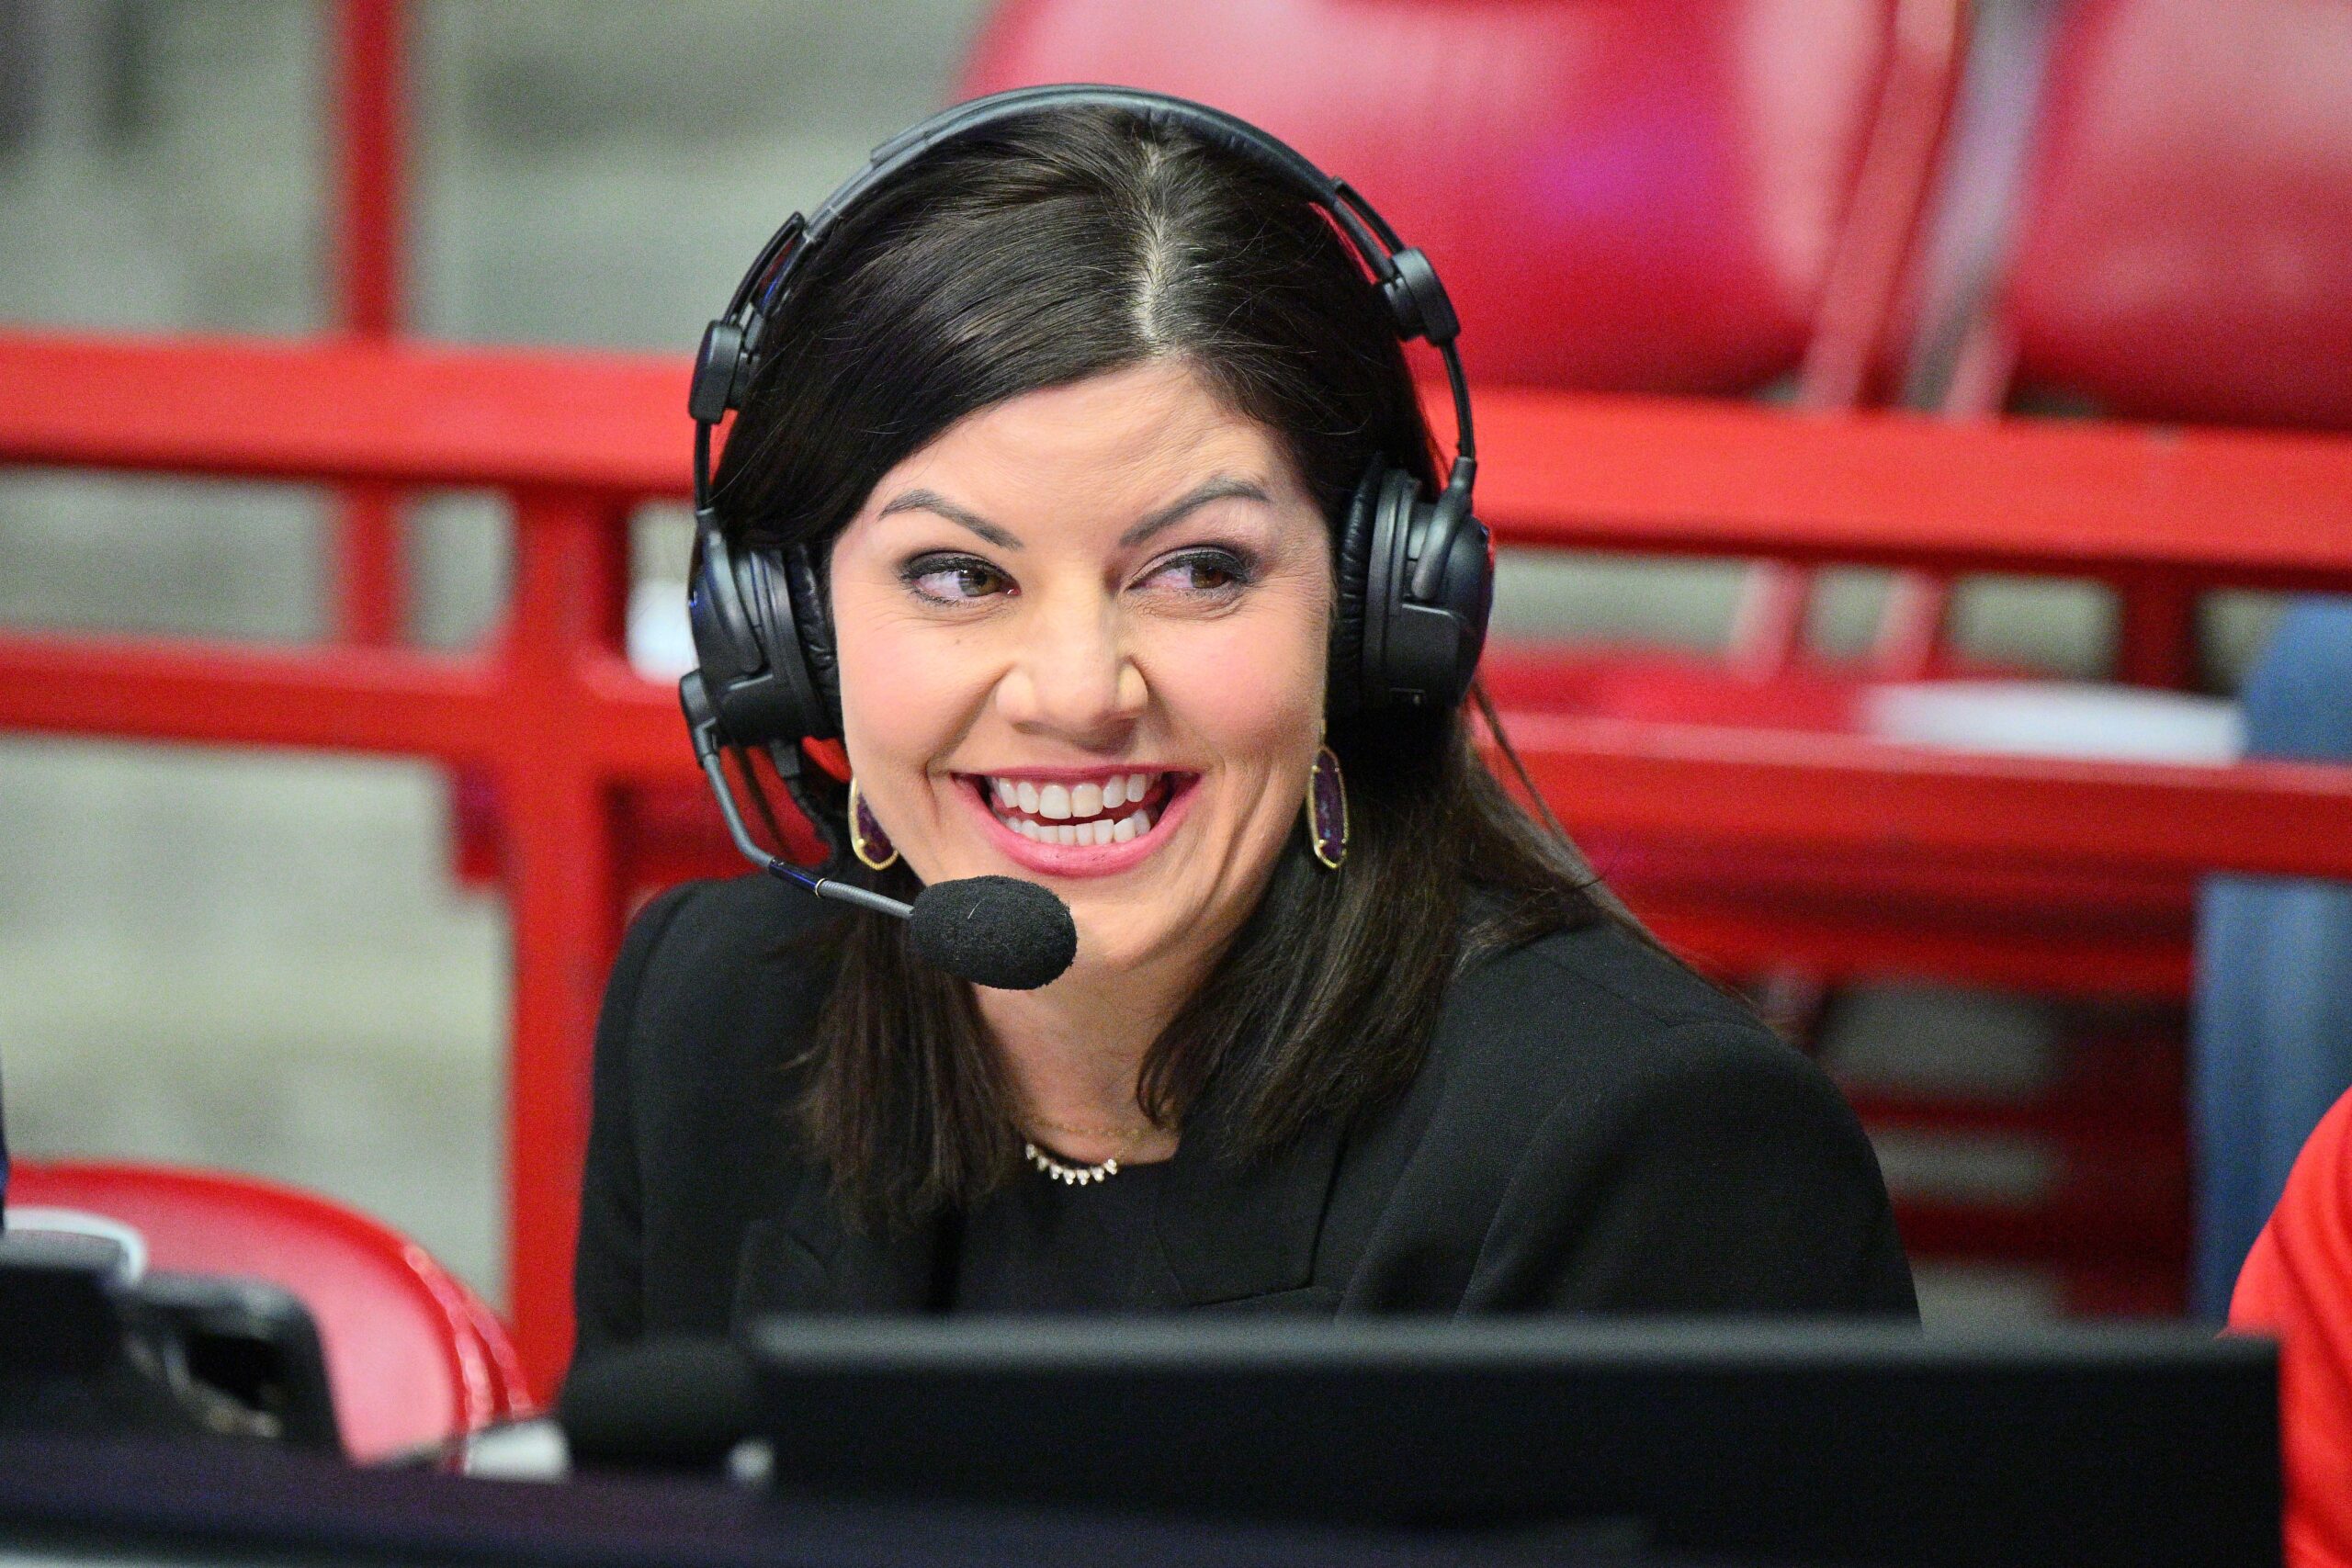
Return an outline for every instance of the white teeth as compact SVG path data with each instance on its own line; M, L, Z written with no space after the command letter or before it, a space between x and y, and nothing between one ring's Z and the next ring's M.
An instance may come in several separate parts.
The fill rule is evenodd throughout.
M1090 848L1127 842L1152 830L1156 813L1140 807L1142 801L1153 787L1157 774L1114 774L1099 784L1091 781L1072 786L1056 783L1043 784L988 775L985 786L1006 827L1036 842ZM1124 816L1116 815L1121 807L1135 807Z

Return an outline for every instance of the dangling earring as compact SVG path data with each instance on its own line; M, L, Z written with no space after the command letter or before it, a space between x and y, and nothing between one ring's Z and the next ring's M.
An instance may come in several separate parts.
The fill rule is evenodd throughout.
M853 852L859 862L872 870L882 871L897 863L899 853L863 800L854 774L849 779L847 809L848 828Z
M1306 806L1311 845L1317 860L1327 869L1338 871L1346 857L1349 837L1348 805L1340 761L1328 743L1319 747L1306 789Z

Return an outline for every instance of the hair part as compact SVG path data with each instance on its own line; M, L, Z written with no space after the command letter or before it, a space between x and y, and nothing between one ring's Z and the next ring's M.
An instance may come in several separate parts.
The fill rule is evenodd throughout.
M718 469L714 502L733 543L759 549L805 548L819 565L885 473L966 416L1006 399L1144 363L1181 358L1238 412L1273 431L1325 515L1336 518L1374 456L1436 486L1434 447L1388 310L1330 220L1294 189L1235 153L1116 109L1045 111L937 150L857 205L803 264ZM1349 781L1352 838L1345 869L1330 874L1314 862L1302 824L1279 853L1261 902L1144 1057L1137 1105L1158 1125L1179 1128L1213 1078L1236 1108L1230 1159L1269 1154L1319 1119L1356 1117L1400 1092L1419 1070L1448 983L1465 962L1548 932L1624 916L1565 836L1542 829L1510 799L1476 753L1461 713L1334 718L1328 736ZM968 986L920 962L901 922L857 913L821 938L835 976L808 1049L794 1066L793 1111L812 1155L828 1166L851 1218L893 1225L975 1202L1020 1169L1019 1103ZM842 840L842 791L804 773L793 795L837 849ZM910 896L916 879L901 865L875 883Z

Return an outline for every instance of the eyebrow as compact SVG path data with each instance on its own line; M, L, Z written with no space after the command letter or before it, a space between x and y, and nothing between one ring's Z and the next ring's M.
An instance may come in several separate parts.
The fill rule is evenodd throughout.
M1270 500L1264 489L1253 481L1228 476L1220 476L1207 481L1177 501L1150 514L1123 535L1118 542L1121 547L1136 547L1200 507L1220 500L1243 499L1264 502Z
M1228 476L1220 476L1206 481L1173 502L1151 513L1122 535L1117 544L1123 548L1136 547L1199 508L1217 501L1239 498L1266 503L1270 499L1264 488L1252 480ZM1012 533L996 523L955 503L929 489L919 488L900 494L880 509L876 518L910 511L929 511L964 527L1001 548L1018 551L1023 547Z
M954 503L931 490L920 488L902 493L880 509L876 518L887 517L903 512L921 510L930 511L971 531L986 541L1004 549L1019 551L1023 547L1009 531L983 517Z

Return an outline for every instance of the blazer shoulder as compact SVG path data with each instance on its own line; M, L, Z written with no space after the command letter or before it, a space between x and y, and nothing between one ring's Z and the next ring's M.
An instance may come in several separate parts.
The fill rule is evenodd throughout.
M698 880L677 885L650 899L634 924L659 922L657 961L667 964L700 959L721 964L760 960L826 929L834 915L806 892L772 877L754 873L732 878Z
M1583 1136L1596 1136L1672 1105L1759 1087L1836 1099L1824 1075L1743 1006L1615 922L1596 922L1476 959L1449 987L1420 1075L1385 1127L1385 1137L1427 1151L1473 1146L1498 1183L1526 1150L1561 1131L1555 1110ZM1454 1155L1446 1156L1459 1177L1470 1171Z
M1579 928L1555 932L1507 955L1548 969L1559 977L1555 984L1589 995L1594 1004L1641 1015L1658 1025L1731 1024L1763 1031L1762 1023L1744 1005L1709 983L1685 964L1611 919L1602 919Z
M1804 1061L1744 1005L1613 921L1600 920L1478 959L1458 978L1449 994L1436 1043L1450 1070L1517 1077L1532 1089L1544 1081L1590 1090L1595 1074L1614 1078L1690 1067L1689 1054L1724 1059L1724 1066L1755 1066L1758 1059Z
M1631 931L1611 922L1562 931L1479 962L1456 981L1441 1018L1425 1072L1430 1129L1442 1142L1478 1131L1498 1160L1511 1159L1566 1134L1584 1141L1633 1135L1687 1116L1694 1107L1737 1106L1811 1128L1840 1144L1860 1142L1860 1133L1843 1098L1817 1064L1779 1036L1750 1010Z
M615 991L627 987L628 1017L615 1021L631 1037L639 1081L684 1078L721 1082L787 1054L805 1035L827 988L831 967L821 944L832 915L798 889L756 874L738 878L686 883L660 895L637 916L615 968Z
M754 873L737 878L692 881L672 887L650 901L632 922L616 972L635 970L639 983L649 989L649 1011L676 989L714 998L734 987L775 970L810 967L820 942L833 922L835 914L801 890Z
M1875 1159L1859 1124L1828 1077L1741 1004L1613 922L1558 932L1473 964L1450 993L1428 1064L1434 1078L1400 1192L1416 1191L1419 1210L1477 1217L1476 1233L1449 1242L1460 1295L1440 1299L1488 1308L1543 1305L1587 1310L1911 1310L1909 1285Z

